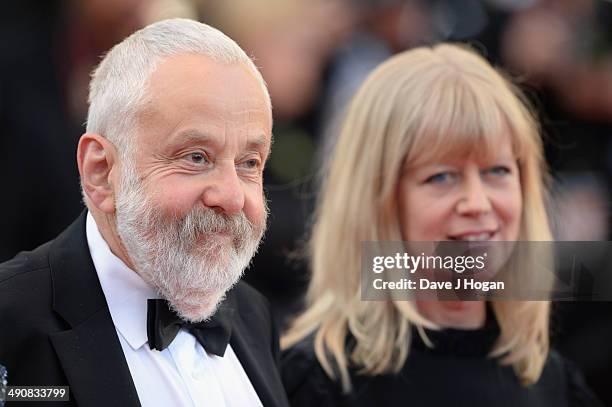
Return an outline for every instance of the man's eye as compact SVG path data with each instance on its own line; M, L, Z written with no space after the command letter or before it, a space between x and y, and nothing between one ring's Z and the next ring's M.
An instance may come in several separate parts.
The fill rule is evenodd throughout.
M456 174L455 174L451 172L441 172L428 177L424 182L424 183L429 184L438 184L447 183L452 181L456 178Z
M193 163L198 164L200 164L208 162L206 155L203 153L198 152L194 152L187 155L186 158Z
M254 159L250 159L242 161L239 165L240 166L245 169L252 170L258 169L261 167L260 160L253 158Z
M259 161L255 159L250 159L245 162L246 167L248 168L252 168L252 169L260 167L259 166Z

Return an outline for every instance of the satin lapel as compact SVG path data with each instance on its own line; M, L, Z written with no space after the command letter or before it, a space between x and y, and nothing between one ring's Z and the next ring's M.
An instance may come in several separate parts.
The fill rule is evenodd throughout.
M237 312L235 315L232 333L230 343L232 347L261 401L264 407L283 407L289 405L286 396L277 367L269 347L262 348L261 344L247 340L250 337L249 332L253 331L255 327L247 325L243 319L246 315L241 315Z
M273 406L284 406L277 399L277 392L284 390L273 384L263 376L268 375L272 377L272 373L276 368L272 363L265 358L258 346L248 343L241 329L237 329L235 323L230 342L232 347L262 403L264 407Z
M110 318L105 312L101 311L80 325L71 330L51 335L51 341L56 351L69 383L70 389L70 397L80 406L102 407L109 406L141 406L128 368L116 336L114 326Z
M51 248L49 258L54 291L53 308L72 328L49 336L61 363L69 383L71 396L79 405L90 406L107 406L112 405L129 406L141 406L101 287L88 249L85 232L86 211L56 239Z

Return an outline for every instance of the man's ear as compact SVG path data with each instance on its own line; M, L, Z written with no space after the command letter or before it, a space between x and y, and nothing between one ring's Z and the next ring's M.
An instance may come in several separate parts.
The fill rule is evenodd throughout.
M105 138L97 134L91 134L87 133L82 135L78 143L77 158L78 167L84 192L91 204L103 212L109 214L115 213L115 192L113 182L112 171L116 162L117 152L113 144Z

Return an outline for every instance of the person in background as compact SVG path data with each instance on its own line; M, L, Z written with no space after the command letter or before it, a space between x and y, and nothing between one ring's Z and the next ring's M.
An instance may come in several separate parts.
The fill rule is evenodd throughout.
M317 208L309 247L312 272L305 310L299 315L281 341L283 349L283 379L293 406L362 406L407 404L440 406L488 406L492 405L541 406L599 405L577 370L549 347L549 301L394 301L361 301L360 293L362 241L442 241L446 240L543 241L552 240L546 208L545 167L538 125L519 90L471 49L458 45L443 44L432 47L421 47L396 55L372 72L351 102L338 142L332 155Z

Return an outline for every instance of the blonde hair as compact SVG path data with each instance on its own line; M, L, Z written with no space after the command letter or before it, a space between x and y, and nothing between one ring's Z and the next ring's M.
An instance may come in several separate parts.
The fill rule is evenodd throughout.
M389 299L385 301L360 301L361 243L365 241L402 241L398 217L397 188L401 167L405 160L415 164L452 152L459 154L472 151L493 152L501 134L510 132L514 151L518 157L523 201L523 209L519 241L547 241L552 239L546 211L544 180L546 173L538 124L521 92L475 52L462 45L443 44L432 47L421 47L394 56L373 71L352 100L338 141L330 162L329 173L322 187L309 246L312 275L306 298L307 308L293 323L281 343L285 348L314 333L314 346L317 359L331 378L340 380L345 392L351 389L349 366L358 367L360 373L370 375L398 372L406 361L410 348L412 323L422 333L424 328L437 329L436 325L419 314L413 302ZM502 301L492 304L500 329L500 337L490 354L505 364L512 364L518 377L526 384L534 383L540 376L549 348L548 323L550 302ZM349 335L354 338L354 346L347 350L346 341Z

